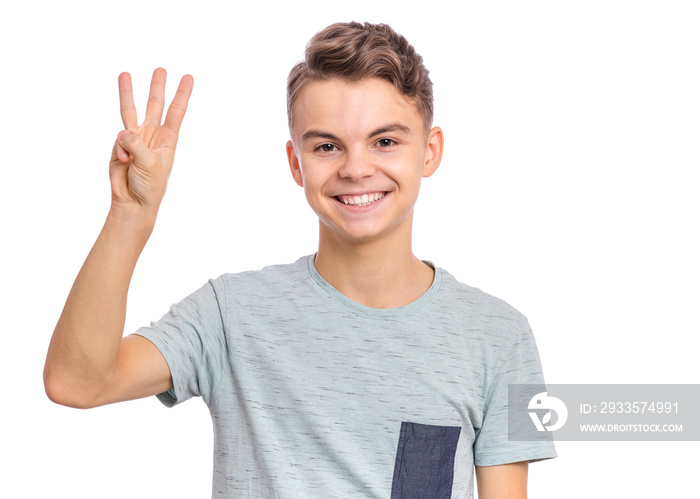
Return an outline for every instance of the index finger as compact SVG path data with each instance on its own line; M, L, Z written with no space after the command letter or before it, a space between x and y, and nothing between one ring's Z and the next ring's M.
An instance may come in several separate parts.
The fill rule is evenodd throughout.
M133 98L133 91L130 73L124 72L119 75L118 80L120 104L120 110L122 119L125 129L134 130L138 127L137 114Z
M175 132L178 133L184 117L193 86L193 77L190 75L186 75L182 77L175 95L166 115L164 126L169 129Z

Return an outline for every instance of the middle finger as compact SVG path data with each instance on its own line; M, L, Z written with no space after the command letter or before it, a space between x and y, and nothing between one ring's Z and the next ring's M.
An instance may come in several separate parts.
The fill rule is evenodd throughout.
M153 74L146 112L145 120L160 125L162 117L164 105L164 94L167 72L162 68L157 68Z

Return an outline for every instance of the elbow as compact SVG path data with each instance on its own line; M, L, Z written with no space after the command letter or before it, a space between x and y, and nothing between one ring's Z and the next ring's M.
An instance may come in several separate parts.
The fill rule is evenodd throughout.
M80 389L76 384L68 382L50 371L47 367L44 371L44 386L47 397L56 404L78 409L84 409L93 408L99 405L85 395L85 391Z

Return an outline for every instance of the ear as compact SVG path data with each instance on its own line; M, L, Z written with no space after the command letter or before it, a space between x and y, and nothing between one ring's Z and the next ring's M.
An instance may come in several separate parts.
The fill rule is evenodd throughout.
M299 159L296 153L295 153L293 144L290 139L286 144L286 149L290 170L295 181L299 186L303 187L303 181Z
M440 164L442 157L444 146L444 138L442 130L438 127L433 127L429 133L425 153L425 158L422 175L424 177L429 177L436 171Z

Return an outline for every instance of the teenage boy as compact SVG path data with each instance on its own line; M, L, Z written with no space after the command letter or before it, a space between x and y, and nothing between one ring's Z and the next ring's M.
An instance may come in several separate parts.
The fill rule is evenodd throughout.
M481 499L526 498L527 461L555 457L551 443L509 442L507 436L507 384L543 382L535 343L525 318L502 301L460 283L443 270L413 256L411 245L412 216L421 181L440 166L444 133L432 124L432 86L422 60L406 40L386 25L334 24L312 37L304 61L293 68L288 81L288 112L291 140L286 144L290 170L319 219L319 251L294 263L215 278L176 306L158 322L122 339L128 286L136 261L152 230L172 164L179 129L194 81L184 76L162 126L164 70L154 72L144 123L138 125L129 74L119 77L121 113L126 130L119 133L110 164L112 203L107 220L72 289L50 345L45 372L46 391L53 401L74 407L90 407L157 394L168 407L200 395L209 406L215 429L214 497L261 498L429 498L472 497L474 464Z

